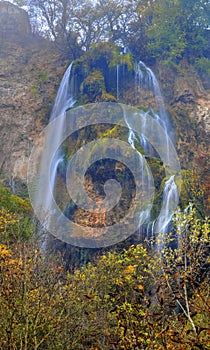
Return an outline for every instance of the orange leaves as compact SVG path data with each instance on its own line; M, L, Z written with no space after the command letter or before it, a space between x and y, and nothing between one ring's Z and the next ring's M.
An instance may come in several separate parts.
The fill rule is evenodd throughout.
M83 294L85 295L83 296L89 300L89 301L93 301L94 295Z
M144 286L140 284L136 287L140 290L144 290Z

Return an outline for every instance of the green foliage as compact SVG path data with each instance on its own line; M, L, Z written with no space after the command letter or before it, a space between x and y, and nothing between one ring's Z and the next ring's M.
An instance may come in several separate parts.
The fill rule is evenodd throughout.
M179 14L179 9L176 2L168 3L170 2L163 0L165 1L158 1L154 10L152 23L150 27L148 27L148 34L149 40L148 45L149 51L153 57L160 57L163 61L167 65L171 63L176 64L182 56L184 52L186 45L185 38L177 18Z
M0 242L5 242L16 241L24 239L28 239L32 233L34 229L32 221L32 210L31 205L29 199L24 200L19 197L15 195L11 194L10 190L1 185L0 186L0 230L2 234L0 237Z
M103 43L109 47L108 42L122 47L125 46L131 49L133 55L138 59L143 57L147 60L156 59L162 59L165 64L176 68L177 65L184 55L191 62L195 62L195 59L203 57L208 58L208 42L210 13L209 1L203 0L153 0L155 1L107 0L103 1L99 0L79 1L69 2L65 0L52 1L42 0L32 0L27 4L29 14L38 33L54 41L62 56L71 59L77 59L82 53L90 51L94 54L94 45ZM112 64L116 65L117 63L126 64L132 70L132 60L129 54L118 56L119 50L113 58ZM17 0L16 3L20 6L24 6L25 2ZM109 52L104 52L108 58Z
M109 67L115 67L119 64L120 65L126 65L128 68L128 70L133 70L134 68L133 59L133 55L132 57L131 53L121 54L119 48L115 47L117 48L113 51L113 55L111 60L109 64Z
M202 58L198 58L196 61L196 66L198 70L204 73L208 73L206 74L210 75L210 59L209 59L205 57L200 57Z
M84 99L85 99L87 94L88 103L89 102L93 102L97 99L95 98L99 98L102 96L102 92L106 89L105 88L104 78L100 70L95 70L89 74L85 79L82 85L83 100Z
M119 65L123 66L124 76L125 82L123 88L125 89L133 72L134 66L133 61L133 57L130 53L122 54L120 47L108 42L103 42L98 44L94 44L91 49L85 53L80 58L75 60L73 64L74 75L77 76L79 88L77 100L81 103L100 101L116 101L117 90L116 81L112 76L117 76L117 66ZM121 89L121 95L123 95L123 89Z
M29 199L24 200L17 196L11 193L11 191L7 188L0 184L0 207L6 209L11 210L9 211L18 213L22 212L31 213L31 207Z

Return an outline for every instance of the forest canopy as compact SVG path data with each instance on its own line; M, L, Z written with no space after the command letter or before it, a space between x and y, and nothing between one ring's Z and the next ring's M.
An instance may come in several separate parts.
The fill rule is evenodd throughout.
M167 64L177 64L185 56L200 69L210 71L209 52L209 42L210 4L209 0L156 0L150 1L146 0L86 0L75 0L71 1L65 0L32 0L29 2L25 0L16 0L15 3L20 6L26 7L29 14L32 26L34 32L53 41L59 50L65 56L74 59L81 55L85 51L89 50L94 43L108 41L129 49L135 57L145 59L143 60L161 59Z

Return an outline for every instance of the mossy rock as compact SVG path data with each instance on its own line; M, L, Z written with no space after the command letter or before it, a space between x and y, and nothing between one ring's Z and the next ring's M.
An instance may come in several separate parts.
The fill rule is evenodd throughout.
M134 66L132 54L128 53L124 54L121 52L122 48L118 46L108 43L102 43L95 45L87 52L78 59L73 62L73 74L76 78L77 94L77 100L79 104L98 101L103 101L107 102L116 100L117 92L117 74L118 76L118 82L121 87L120 96L123 99L124 92L127 88L127 83L133 78Z
M82 93L87 97L89 102L95 102L95 101L100 99L105 88L104 78L100 70L96 70L92 72L91 72L84 81L82 85Z

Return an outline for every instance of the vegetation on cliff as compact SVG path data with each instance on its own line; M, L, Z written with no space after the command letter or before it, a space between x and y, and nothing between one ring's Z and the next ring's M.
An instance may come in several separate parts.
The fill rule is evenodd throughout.
M152 59L161 59L167 64L176 66L185 55L191 63L193 61L197 68L209 72L209 21L210 17L209 2L204 0L180 0L176 1L160 0L147 1L141 0L121 0L115 1L111 0L99 1L76 1L70 2L65 0L53 1L48 1L38 0L28 2L24 0L16 0L17 5L27 5L29 14L35 31L46 37L52 39L63 54L74 59L78 57L82 52L90 50L93 44L101 42L108 41L129 48L135 57L151 62Z

